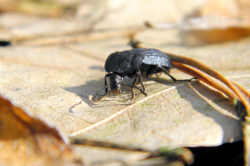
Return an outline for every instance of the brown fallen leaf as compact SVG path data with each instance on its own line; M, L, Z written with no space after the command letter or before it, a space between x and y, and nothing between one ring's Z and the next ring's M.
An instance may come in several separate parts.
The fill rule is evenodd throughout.
M0 165L10 165L14 166L23 165L47 165L45 166L54 165L83 165L83 163L76 155L71 147L67 143L61 135L57 129L51 127L41 120L37 118L33 118L26 113L20 108L15 106L9 101L0 96L0 161Z

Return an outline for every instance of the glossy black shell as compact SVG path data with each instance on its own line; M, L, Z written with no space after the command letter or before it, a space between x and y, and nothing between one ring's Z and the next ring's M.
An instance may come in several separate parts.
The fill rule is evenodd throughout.
M164 67L172 68L173 67L171 59L165 54L162 52L156 49L145 49L143 50L147 50L144 54L144 58L143 63L145 64L159 66L157 65Z
M115 72L118 73L124 73L124 74L133 72L135 70L143 64L148 65L153 65L157 66L160 65L160 66L169 68L173 67L171 59L165 54L162 52L156 49L155 49L135 48L137 49L128 50L120 52L117 52L110 54L106 61L105 66L105 70L109 73Z

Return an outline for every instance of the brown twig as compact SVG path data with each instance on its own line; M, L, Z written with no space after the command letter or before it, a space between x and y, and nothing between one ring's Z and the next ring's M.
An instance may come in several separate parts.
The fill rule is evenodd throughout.
M231 83L241 91L249 98L250 98L250 92L248 91L236 82L230 79L229 79Z
M241 101L245 107L247 112L248 116L250 116L250 103L247 97L245 96L243 92L239 90L227 79L218 72L213 69L205 64L196 60L191 58L178 55L167 53L166 53L171 59L173 61L178 62L184 64L186 64L198 69L215 78L219 80L229 87L238 97Z
M245 94L247 94L243 87L241 87L237 84L232 83L218 72L213 69L205 64L194 59L187 57L179 55L177 55L169 53L164 53L169 56L173 63L175 62L179 62L177 63L188 65L197 69L201 71L198 75L199 75L203 72L211 76L220 81L226 85L235 93L237 97L236 98L240 100L245 107L246 109L247 115L250 116L250 104L249 100L246 96ZM145 48L145 47L142 43L132 39L130 43L130 45L134 48ZM204 78L204 82L208 83L208 85L211 85L211 82L213 85L213 87L216 87L216 83L212 83L212 82L207 79ZM194 71L190 71L190 75L194 74ZM229 96L230 98L233 97L230 93ZM186 71L181 70L184 72Z
M238 97L228 88L224 85L222 84L217 80L206 74L205 73L198 70L189 66L185 65L182 64L177 62L173 62L173 66L179 70L194 77L203 82L220 91L227 95L229 98L233 100L234 98L238 99Z

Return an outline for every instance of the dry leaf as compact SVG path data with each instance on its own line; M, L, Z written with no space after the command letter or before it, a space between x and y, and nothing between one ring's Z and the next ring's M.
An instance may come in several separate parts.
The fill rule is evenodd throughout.
M177 106L174 100L169 103L160 94L154 98L146 98L142 95L137 95L134 101L130 101L130 95L125 88L123 95L107 97L101 103L93 103L89 100L89 96L95 94L104 84L103 80L105 73L102 68L105 60L98 60L95 58L105 59L111 51L129 49L121 44L126 40L111 40L105 44L118 47L112 47L104 49L105 46L100 47L101 42L91 47L91 44L74 44L63 48L58 46L34 47L15 46L0 49L1 53L1 59L2 71L7 68L9 72L1 72L1 93L10 98L17 104L20 105L33 114L45 118L62 129L65 133L76 133L94 124L106 119L111 119L115 114L132 107L130 105L134 103L138 105L142 102L150 103L146 100L152 100L153 103L163 103L162 109L158 104L156 111L165 110L167 114L162 117L167 120L170 116L178 122L179 117L186 118L184 110L175 111ZM168 97L181 96L178 88L183 89L183 99L179 101L180 107L186 108L185 103L189 103L190 110L193 110L193 103L201 99L198 95L189 102L190 97L184 95L194 91L184 83L174 83L165 76L161 79L145 80L146 90L149 96L169 89L164 96ZM195 59L201 58L208 62L209 52L215 52L217 57L216 63L210 62L215 65L220 64L219 56L221 52L221 57L226 56L228 49L233 49L233 45L229 43L228 45L221 46L221 45L202 48L197 48L190 50L182 48L177 50L175 47L169 47L168 52L171 52L184 55L201 55ZM227 142L233 138L240 139L239 130L230 130L231 126L229 127L229 132L228 137L223 136L225 132L218 126L217 130L221 130L221 135L217 134L218 138L214 138L215 142L211 142L201 139L200 146L203 140L204 145L221 144L223 140ZM246 40L234 45L236 49L232 53L232 57L238 52L240 56L248 56L248 48L247 46L248 40ZM231 118L225 118L232 123L232 126L238 126L235 118L232 105L228 105L225 110L231 110L232 114ZM199 113L205 108L201 107L195 107L194 112L198 115L203 115ZM145 108L143 105L129 111L140 112L140 109ZM216 111L208 105L208 109ZM225 105L230 104L225 100ZM176 130L181 134L182 130ZM207 91L208 94L214 91ZM92 58L93 53L96 57ZM232 117L235 120L230 121ZM212 95L210 100L214 98ZM215 126L219 125L215 122ZM245 76L246 80L249 77ZM206 119L206 116L201 116ZM183 144L179 143L180 147ZM221 48L220 52L217 51Z
M139 28L145 20L166 21L184 25L180 21L199 9L205 1L191 1L196 3L177 1L166 1L167 5L161 5L160 0L149 7L156 6L150 13L143 6L150 5L145 2L133 2L142 6L137 9L135 5L127 6L122 2L110 1L107 5L87 6L90 4L82 4L78 9L76 16L72 19L58 18L44 18L13 13L5 13L0 16L1 29L0 34L0 39L21 41L25 39L30 46L13 45L9 47L0 48L0 84L1 94L34 115L45 119L68 134L79 135L92 139L105 140L126 144L130 143L138 146L156 148L163 146L177 147L182 146L204 146L219 145L226 142L232 142L242 139L239 122L232 104L220 93L195 82L189 83L173 83L165 74L162 78L144 79L146 90L148 98L136 91L136 96L134 100L130 100L131 94L124 88L121 96L109 96L102 101L94 104L89 100L90 96L95 94L104 84L104 77L106 73L103 68L107 56L112 52L130 49L126 44L129 40L122 35L112 36L110 34L98 39L99 34L105 34L104 27L112 33L112 28L132 25ZM249 90L249 61L250 57L249 38L242 40L220 44L192 47L184 47L185 41L180 36L181 31L175 28L170 30L162 31L151 29L138 32L136 36L147 45L161 50L194 58L205 63L226 76L240 76L232 78ZM134 158L141 158L141 154L128 153L113 151L109 153L107 149L91 148L77 148L82 156L86 156L95 164L101 163L110 159L127 162L134 161ZM102 29L101 33L94 31L97 37L90 41L86 40L91 35L82 34L82 41L77 39L78 44L71 44L72 40L68 40L62 35L74 33L76 37L80 32L90 29ZM39 44L32 42L36 39L45 43L42 37L46 36L50 39L62 38L64 45L34 46ZM172 70L173 75L178 78L188 78L190 77ZM154 18L146 19L153 14L158 15L153 10L165 12ZM245 36L244 31L238 29L230 31L232 35L239 32ZM219 32L213 38L209 32L208 37L219 40L217 35L224 34ZM34 40L28 40L31 36Z
M73 150L65 141L61 135L56 129L49 126L44 122L37 118L32 118L20 108L13 105L7 100L1 97L0 98L0 136L0 165L11 165L15 166L22 165L60 165L83 165L82 161L77 157Z

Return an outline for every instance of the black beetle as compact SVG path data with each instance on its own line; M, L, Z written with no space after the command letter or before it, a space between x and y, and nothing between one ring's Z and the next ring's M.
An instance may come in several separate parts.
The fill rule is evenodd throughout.
M105 70L109 73L105 75L105 86L100 89L93 98L92 101L98 101L105 97L108 94L120 94L121 92L120 86L129 86L132 94L132 100L134 97L133 88L137 89L146 96L145 89L141 80L141 76L146 77L158 73L165 72L173 81L177 81L174 77L169 74L169 70L174 67L171 60L167 55L160 51L156 49L140 48L135 48L135 49L123 51L121 52L117 52L110 54L106 61L105 66ZM135 78L132 84L125 84L122 79L127 76L130 78L136 77ZM98 95L105 87L105 94L98 100ZM137 82L141 83L142 89L138 88L136 85ZM107 78L109 78L110 85L107 85ZM177 80L179 81L191 81L190 80ZM108 90L109 88L110 86L110 90Z

